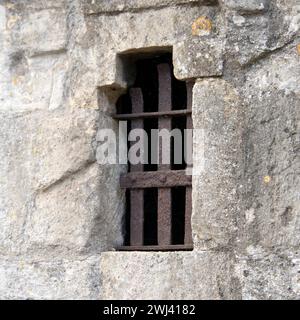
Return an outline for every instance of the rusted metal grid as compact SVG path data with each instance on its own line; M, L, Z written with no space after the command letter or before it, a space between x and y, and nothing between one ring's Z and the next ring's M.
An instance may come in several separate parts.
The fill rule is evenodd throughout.
M123 251L160 251L189 250L193 250L191 227L192 197L192 177L186 174L186 170L171 170L170 164L161 164L162 147L160 143L159 155L160 155L157 171L145 172L143 164L131 165L129 173L122 175L120 180L121 188L125 188L130 190L130 245L117 248ZM172 117L182 116L186 116L186 129L192 129L192 121L191 117L192 109L192 93L193 83L188 82L186 85L187 91L187 108L182 110L172 110L172 87L171 70L169 64L166 63L158 65L159 96L158 107L158 112L144 112L143 94L141 88L131 88L130 94L132 105L132 114L120 114L114 115L115 120L131 120L131 129L144 128L144 118L158 118L158 129L165 129L172 130ZM144 188L157 188L158 192L157 213L157 245L144 245ZM185 197L184 240L184 244L172 244L172 204L171 187L185 187Z

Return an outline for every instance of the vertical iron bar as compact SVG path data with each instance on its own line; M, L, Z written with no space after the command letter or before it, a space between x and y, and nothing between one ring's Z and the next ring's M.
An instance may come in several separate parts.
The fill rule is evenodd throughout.
M130 245L134 246L137 245L144 245L144 190L140 189L130 190L130 206L131 210L130 215ZM131 88L130 93L132 104L132 113L138 113L143 112L143 97L142 92L140 88ZM142 129L144 126L143 119L134 119L131 123L131 129ZM130 164L130 172L136 172L143 171L143 164L139 164L133 165ZM134 145L134 142L130 143Z
M191 225L192 203L192 187L186 187L186 193L185 214L185 231L184 244L192 244L192 229ZM188 82L186 86L187 90L187 109L192 109L192 99L194 82ZM186 128L189 129L193 129L192 116L188 114L186 121ZM188 164L187 169L191 169L192 166Z
M158 191L158 245L170 245L172 240L171 229L171 219L172 215L171 198L171 188L159 188ZM158 67L159 95L159 100L158 111L168 111L172 109L171 82L171 72L169 64L159 64ZM171 130L172 128L172 123L170 118L160 118L158 124L158 130L164 129ZM162 164L162 143L159 143L159 159L158 170L170 170L171 167L170 164Z

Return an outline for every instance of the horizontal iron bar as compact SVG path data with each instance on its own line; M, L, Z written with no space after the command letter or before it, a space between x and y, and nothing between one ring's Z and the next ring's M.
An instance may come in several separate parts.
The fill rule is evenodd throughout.
M151 112L136 113L126 114L111 114L112 118L119 120L126 120L146 118L166 117L175 117L188 115L192 113L192 111L190 110L185 109L183 110L175 110L169 111Z
M169 170L167 171L160 171L138 172L131 172L120 176L120 182L121 188L133 189L156 188L165 188L181 186L192 186L192 175L186 175L186 170Z
M191 251L193 250L193 245L165 245L161 246L157 245L146 245L144 246L122 246L117 248L117 250L122 251L176 251L180 250Z

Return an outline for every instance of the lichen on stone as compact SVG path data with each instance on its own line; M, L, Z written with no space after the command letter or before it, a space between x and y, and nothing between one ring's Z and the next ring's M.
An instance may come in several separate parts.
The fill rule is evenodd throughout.
M195 20L192 25L192 35L197 36L202 36L210 34L212 30L213 26L211 19L205 16L201 16Z

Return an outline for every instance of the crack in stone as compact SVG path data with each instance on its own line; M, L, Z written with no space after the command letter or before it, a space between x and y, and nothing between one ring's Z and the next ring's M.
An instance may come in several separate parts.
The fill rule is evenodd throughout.
M29 57L31 58L44 57L42 56L56 55L65 54L67 53L67 49L66 48L62 48L60 49L52 50L36 52L32 53Z
M51 191L52 189L61 184L67 180L80 173L83 171L85 171L92 165L97 161L95 160L90 160L81 165L78 169L72 171L68 171L62 175L59 179L50 184L43 187L39 189L39 193L43 193Z
M270 56L278 53L287 47L295 42L295 38L297 37L294 37L285 43L277 47L273 48L267 49L259 54L258 56L252 58L245 64L241 66L243 70L251 67L256 64L259 63L264 60L268 59Z

